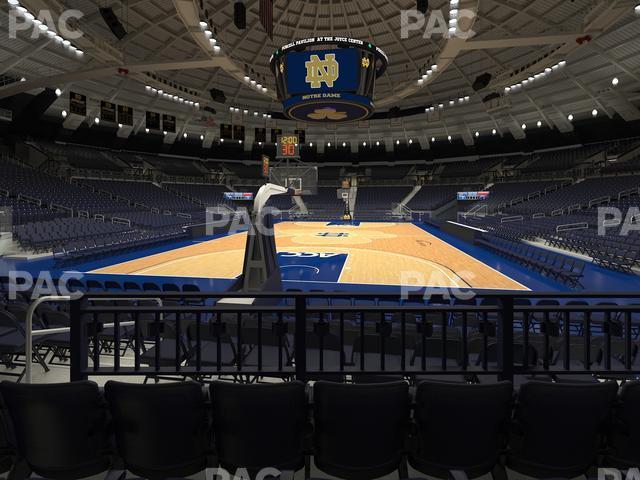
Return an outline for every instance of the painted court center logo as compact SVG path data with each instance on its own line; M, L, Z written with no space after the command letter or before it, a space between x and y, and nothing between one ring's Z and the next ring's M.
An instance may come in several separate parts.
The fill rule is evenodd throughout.
M349 237L349 233L337 232L321 232L316 234L318 237L331 238L344 238Z
M319 55L311 55L309 61L305 62L307 73L305 81L310 84L311 88L319 90L324 82L328 88L333 88L334 84L339 79L339 64L336 60L336 54L326 54L323 61L320 59Z

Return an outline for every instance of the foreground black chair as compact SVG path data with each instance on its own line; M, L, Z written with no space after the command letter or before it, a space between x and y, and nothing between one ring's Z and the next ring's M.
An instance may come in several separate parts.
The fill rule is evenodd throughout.
M113 418L119 455L124 461L126 469L137 475L152 479L189 476L202 471L208 466L209 444L210 431L204 394L200 385L195 383L174 383L154 385L131 384L109 381L105 386L105 396L109 404Z
M15 456L15 452L9 441L7 429L7 418L5 418L7 412L0 410L0 473L4 473L10 470L13 464L13 457Z
M266 468L274 468L283 472L287 471L292 472L304 468L307 438L310 429L307 416L305 386L299 382L292 382L272 384L235 384L217 381L210 384L210 392L213 415L213 428L218 456L220 465L233 475L239 469L245 469L253 478L259 470Z
M572 478L584 475L595 465L612 407L616 398L618 388L615 382L575 384L561 383L530 382L521 386L515 411L511 441L512 452L507 458L507 466L519 473L537 478Z
M610 437L610 452L605 461L606 466L622 469L637 468L640 464L640 382L631 382L623 385L620 394L619 401L615 409L614 420Z
M470 478L475 478L491 472L495 469L501 454L506 449L513 398L513 388L510 382L479 385L430 382L422 382L417 389L415 399L415 413L416 431L409 462L412 467L424 474L439 478L449 478L452 471L463 471Z
M23 385L5 381L0 384L0 394L5 415L10 421L10 430L16 444L17 456L14 471L15 478L24 478L32 472L47 478L69 480L82 478L102 473L110 469L112 464L112 450L108 440L108 413L97 385L92 382L40 385Z
M405 444L409 425L409 410L410 402L408 384L404 382L377 384L341 384L321 381L316 383L313 390L315 419L314 445L316 467L329 475L356 480L367 480L383 476L403 468Z

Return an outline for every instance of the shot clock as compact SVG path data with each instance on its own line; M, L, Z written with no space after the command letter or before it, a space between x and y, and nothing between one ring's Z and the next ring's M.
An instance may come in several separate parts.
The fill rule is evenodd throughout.
M300 158L299 145L299 135L282 135L277 137L277 152L276 159L296 159Z

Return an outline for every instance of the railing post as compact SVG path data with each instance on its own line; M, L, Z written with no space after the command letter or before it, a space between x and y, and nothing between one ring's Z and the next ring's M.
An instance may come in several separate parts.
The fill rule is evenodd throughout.
M514 304L513 297L509 296L500 297L500 324L497 330L498 352L498 367L501 371L500 380L504 380L513 382L514 378L514 336L513 332L514 310L513 312Z
M80 381L89 379L87 373L88 362L88 343L86 335L86 328L83 324L82 319L81 299L75 299L71 301L70 310L70 345L71 349L70 358L70 381Z
M306 297L302 296L295 297L295 367L296 379L302 382L306 382L307 375L306 368L307 361L306 352L306 328L307 306Z

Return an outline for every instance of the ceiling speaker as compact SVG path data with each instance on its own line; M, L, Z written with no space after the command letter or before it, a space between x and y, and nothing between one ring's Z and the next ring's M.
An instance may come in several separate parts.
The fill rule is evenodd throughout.
M226 103L226 96L224 92L220 90L213 88L210 91L210 93L212 100L218 103Z
M475 91L479 91L488 87L491 81L492 77L493 76L489 73L485 73L483 74L478 76L475 80L472 86L473 90Z
M105 8L100 8L100 13L107 26L118 39L121 40L128 34L124 27L119 20L111 7L107 7Z
M238 29L242 30L246 29L246 7L242 1L236 1L234 5L234 24Z

